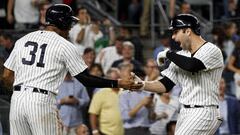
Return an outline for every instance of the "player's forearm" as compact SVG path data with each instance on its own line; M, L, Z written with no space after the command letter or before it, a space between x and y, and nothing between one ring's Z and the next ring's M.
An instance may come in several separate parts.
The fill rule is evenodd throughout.
M161 93L167 92L166 91L166 89L164 85L159 81L145 81L145 83L144 90L152 92Z
M5 68L4 71L2 79L3 79L4 86L8 87L12 86L12 85L14 81L14 72L10 70Z
M118 81L116 80L111 80L102 78L95 76L89 74L87 68L86 70L79 74L75 76L74 77L84 85L84 86L89 87L106 88L104 87L111 88L117 88L118 86Z

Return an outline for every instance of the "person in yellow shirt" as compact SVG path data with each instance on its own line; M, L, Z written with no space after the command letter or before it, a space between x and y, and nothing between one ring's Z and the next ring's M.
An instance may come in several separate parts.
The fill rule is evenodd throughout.
M119 106L119 96L118 94L120 89L118 88L102 88L95 94L94 95L89 109L90 117L90 121L93 135L102 135L100 134L109 135L123 135L124 133L123 125ZM109 78L114 79L118 79L120 75L119 70L115 68L110 68L106 75L108 79Z

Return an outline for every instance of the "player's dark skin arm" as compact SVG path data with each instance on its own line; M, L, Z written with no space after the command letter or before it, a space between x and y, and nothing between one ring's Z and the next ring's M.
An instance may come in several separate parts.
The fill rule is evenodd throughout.
M12 85L14 81L14 72L13 71L6 68L4 68L3 76L2 80L3 78L3 82L5 87L9 87L12 86Z
M177 54L175 52L169 51L168 50L166 57L167 55L167 58L181 68L190 72L197 72L201 70L206 69L205 64L204 66L203 62L196 58L192 57L188 57Z

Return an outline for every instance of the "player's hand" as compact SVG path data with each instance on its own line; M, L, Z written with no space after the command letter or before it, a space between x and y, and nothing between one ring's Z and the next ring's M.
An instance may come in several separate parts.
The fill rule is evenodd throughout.
M135 83L135 81L133 80L128 80L124 79L123 81L123 79L119 79L118 82L118 86L119 88L123 88L129 90L138 88L143 86L143 84L141 83Z
M165 50L158 53L157 58L157 62L158 66L163 66L164 62L164 60L166 57L166 55L169 50L167 47Z
M145 82L139 77L132 72L131 71L131 76L132 76L134 81L134 85L131 86L130 90L134 91L139 90L143 90L145 86Z

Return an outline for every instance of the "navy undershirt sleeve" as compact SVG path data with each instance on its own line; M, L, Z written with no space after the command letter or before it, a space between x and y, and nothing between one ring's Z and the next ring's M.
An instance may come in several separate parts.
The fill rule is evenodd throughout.
M166 57L167 55L167 58L181 68L187 71L192 72L197 72L201 70L206 69L206 68L202 61L198 59L193 57L189 57L183 56L171 51L168 51Z
M165 87L166 88L166 92L168 92L172 90L172 89L175 85L175 83L169 79L169 78L165 76L164 78L163 76L163 78L159 80Z
M104 88L104 87L111 88L117 88L118 86L118 82L117 80L113 80L105 79L100 77L94 76L89 74L88 69L85 70L77 75L75 76L73 76L85 86L87 87L91 87Z

